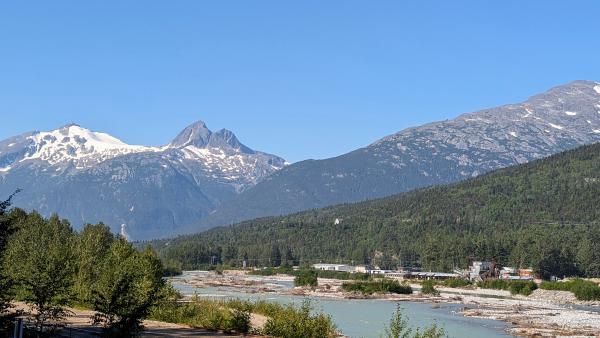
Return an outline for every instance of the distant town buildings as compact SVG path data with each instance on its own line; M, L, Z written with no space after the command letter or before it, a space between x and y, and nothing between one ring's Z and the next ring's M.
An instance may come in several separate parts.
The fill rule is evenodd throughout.
M352 273L362 273L374 275L380 275L392 278L405 279L430 280L443 280L457 278L461 278L468 279L475 282L493 278L512 280L534 280L534 273L532 269L518 269L511 267L502 267L494 261L474 261L468 269L451 272L441 272L423 271L413 268L399 268L396 270L389 270L381 269L377 266L365 265L360 265L356 266L344 264L319 263L311 265L315 270L334 271Z
M473 261L469 269L468 276L471 281L479 281L492 278L512 280L534 280L534 273L532 269L517 269L513 267L502 267L495 262L483 261Z

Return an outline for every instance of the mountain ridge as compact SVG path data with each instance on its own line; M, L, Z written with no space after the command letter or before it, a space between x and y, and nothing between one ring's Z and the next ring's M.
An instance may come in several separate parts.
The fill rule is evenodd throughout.
M582 145L600 141L600 86L597 82L578 80L532 96L524 102L503 105L462 114L453 119L408 128L380 139L367 146L333 158L297 162L275 173L222 205L190 231L199 231L215 226L229 224L252 218L285 214L347 202L354 202L381 197L421 187L458 181L500 168L523 163Z
M220 203L259 181L285 165L285 160L277 156L253 150L242 144L232 132L224 130L213 133L201 121L188 126L180 135L187 130L205 133L208 137L203 144L201 136L194 143L184 144L170 143L160 147L150 146L130 145L106 133L92 131L75 124L69 124L47 132L29 132L0 141L0 194L19 188L24 190L15 200L15 205L29 209L35 209L44 214L59 213L73 222L76 227L89 222L105 221L116 233L123 229L135 239L144 239L148 236L160 236L176 231L180 226L194 223L214 210Z

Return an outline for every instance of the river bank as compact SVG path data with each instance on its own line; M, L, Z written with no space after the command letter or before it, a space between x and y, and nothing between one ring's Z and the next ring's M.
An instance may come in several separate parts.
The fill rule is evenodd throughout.
M373 299L393 302L426 303L434 307L443 304L457 304L464 305L456 311L465 317L490 319L508 323L506 330L508 334L518 336L543 336L548 337L571 336L600 336L600 308L596 303L580 302L562 291L537 290L528 297L511 295L508 291L471 288L438 288L439 296L424 295L417 291L410 295L377 294L368 296L344 292L341 288L342 280L319 278L319 286L315 288L293 288L293 277L285 275L267 276L247 276L244 271L226 271L221 275L203 272L188 272L183 276L173 280L195 289L209 288L218 290L233 289L245 294L256 294L309 297L344 300ZM413 289L420 290L420 284L412 284Z
M143 320L144 329L139 337L238 337L259 338L263 336L233 334L219 331L215 331L192 327L187 325L163 322L152 320ZM63 337L73 337L77 338L98 337L102 336L102 328L93 324L93 318L96 312L89 310L74 308L67 308L68 315L59 323L62 328L56 336ZM36 312L31 307L24 303L16 301L10 311L18 311L31 314ZM252 326L257 326L264 325L264 319L259 316L253 316L252 321ZM26 322L33 323L34 319L29 315L25 315Z

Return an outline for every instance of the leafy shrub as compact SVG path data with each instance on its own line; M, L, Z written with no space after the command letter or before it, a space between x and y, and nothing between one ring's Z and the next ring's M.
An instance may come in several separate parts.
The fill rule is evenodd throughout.
M571 281L561 282L541 282L540 288L548 290L552 290L569 291L573 292L577 299L587 301L596 300L600 300L600 288L597 284L593 282L580 279L569 280Z
M257 333L282 337L335 337L336 329L330 317L323 314L311 314L312 310L310 302L304 302L302 306L298 308L291 305L285 305L259 300L253 302L237 299L226 301L207 300L194 297L190 303L178 303L174 302L164 303L154 308L151 317L153 319L168 322L185 324L195 327L232 332L245 333L251 330L250 313L258 313L269 317L263 331Z
M263 276L272 276L277 274L277 273L276 269L270 267L268 268L267 268L259 270L254 270L248 271L247 275L248 274L250 275Z
M436 289L435 288L436 283L432 280L427 280L422 283L421 293L426 294L434 295L436 296L440 294L440 292Z
M269 316L279 311L283 308L283 305L276 303L263 300L258 300L251 302L246 300L235 299L227 301L226 306L235 309L241 309L249 312L261 314L267 316Z
M364 294L383 293L410 294L413 292L412 288L407 284L402 284L395 280L385 278L377 280L366 281L346 282L342 283L342 289L348 292L359 292Z
M384 328L384 338L441 338L446 336L445 330L434 324L421 332L420 329L413 330L413 328L409 325L408 320L403 314L400 305L397 303L397 308L392 317L388 326Z
M167 259L169 260L163 260L163 275L164 277L168 277L177 276L182 274L182 264L179 262L172 259Z
M295 277L294 281L294 285L297 286L313 286L313 287L318 285L318 281L316 272L313 270L303 270Z
M512 281L509 285L509 290L513 295L515 294L519 294L523 295L528 296L533 292L533 290L537 289L537 284L536 284L532 281Z
M341 271L321 270L317 270L317 276L320 278L336 279L343 280L368 280L370 277L370 275L365 273L353 273Z
M160 302L161 290L166 286L162 276L163 270L160 261L153 251L149 248L142 252L136 251L131 244L122 238L112 243L106 256L100 267L101 272L91 291L93 310L97 311L94 317L94 323L103 325L108 334L120 336L135 336L143 329L142 320L148 316L153 306Z
M505 290L510 291L512 295L519 294L527 296L531 294L537 288L537 284L532 281L506 280L498 279L489 279L477 283L477 286L488 289L494 289Z
M446 286L447 287L455 288L459 287L463 287L471 285L471 282L467 280L459 278L453 278L443 281L442 285Z
M286 306L270 316L265 325L262 333L266 335L290 338L324 338L336 336L336 328L329 316L322 314L311 315L311 306L309 301L305 301L299 309L291 305Z
M249 307L244 305L244 303L236 304L239 306L229 306L228 302L207 300L201 299L194 297L191 302L186 303L166 302L154 307L151 313L151 319L174 323L186 324L191 326L214 330L222 330L230 332L247 333L250 329L250 316Z
M269 267L258 270L254 270L248 271L249 276L250 275L263 276L271 276L279 274L294 274L295 272L291 267L287 266L282 266L277 268Z
M249 312L243 310L235 309L232 311L232 315L229 321L227 326L228 326L227 330L242 333L246 333L250 331L251 325L251 316Z

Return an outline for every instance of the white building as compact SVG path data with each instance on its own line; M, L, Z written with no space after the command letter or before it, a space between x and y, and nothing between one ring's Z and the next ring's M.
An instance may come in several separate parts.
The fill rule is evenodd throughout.
M333 264L319 263L317 264L313 264L312 267L317 270L334 271L348 272L352 272L352 273L356 271L356 269L354 266L342 264Z
M481 280L481 275L491 270L492 264L491 262L483 261L474 261L471 266L470 268L469 275L469 279L472 280Z

